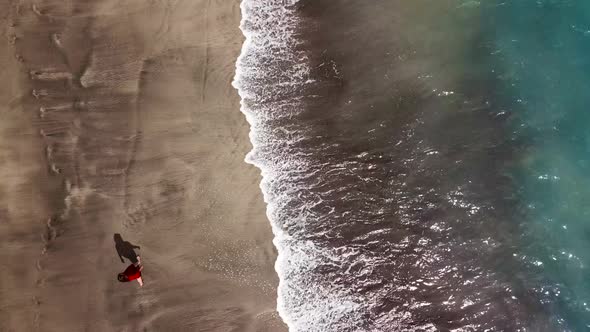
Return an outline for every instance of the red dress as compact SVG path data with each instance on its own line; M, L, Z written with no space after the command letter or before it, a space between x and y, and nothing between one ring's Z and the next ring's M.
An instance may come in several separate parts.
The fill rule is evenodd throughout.
M137 279L141 277L141 273L140 268L132 264L130 265L129 265L123 273L127 277L129 281Z

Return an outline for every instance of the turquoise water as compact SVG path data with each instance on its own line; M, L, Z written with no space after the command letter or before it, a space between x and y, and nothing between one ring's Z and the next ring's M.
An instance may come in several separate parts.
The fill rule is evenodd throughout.
M522 206L520 218L523 232L521 249L515 253L537 277L526 282L535 284L532 288L547 306L564 329L580 331L590 328L590 170L590 2L574 0L555 0L527 1L495 1L482 5L484 28L488 33L494 48L491 67L498 75L500 94L505 98L502 106L509 115L513 141L521 146L515 163L506 167L507 176L512 177Z

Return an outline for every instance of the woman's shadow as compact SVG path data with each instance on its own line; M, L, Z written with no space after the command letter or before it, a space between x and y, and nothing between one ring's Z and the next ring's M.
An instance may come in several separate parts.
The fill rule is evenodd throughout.
M127 241L124 241L119 233L114 234L115 248L122 263L125 263L123 258L127 258L132 263L137 263L137 254L134 249L140 249L140 246L136 246Z

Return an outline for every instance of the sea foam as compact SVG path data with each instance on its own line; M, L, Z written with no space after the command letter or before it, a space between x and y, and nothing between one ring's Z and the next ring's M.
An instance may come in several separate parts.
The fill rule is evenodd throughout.
M241 4L242 19L240 26L245 38L241 53L237 60L235 77L233 83L241 98L241 110L250 125L249 136L254 149L246 156L245 161L258 167L262 174L261 187L267 207L267 215L271 223L275 237L273 241L278 251L278 255L275 268L280 280L278 291L277 308L281 317L291 330L297 330L286 306L284 298L289 291L285 276L288 262L294 260L293 254L288 248L288 236L275 222L277 193L271 191L271 182L276 181L282 163L279 157L269 160L264 159L264 151L272 150L272 143L268 142L270 128L264 126L271 116L281 117L281 110L287 113L296 111L299 105L288 101L281 105L275 105L277 109L273 112L269 110L275 87L301 84L307 73L304 57L298 58L291 50L295 43L291 32L296 21L283 1L255 1L243 0ZM280 74L284 70L283 79L273 77L274 73Z

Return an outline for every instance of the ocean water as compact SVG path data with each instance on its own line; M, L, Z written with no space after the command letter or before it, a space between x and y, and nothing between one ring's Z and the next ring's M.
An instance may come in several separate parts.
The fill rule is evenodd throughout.
M261 184L279 255L275 266L279 276L278 309L291 331L585 331L590 329L590 285L588 269L590 262L590 113L586 110L590 97L590 3L577 0L507 0L503 1L429 0L242 0L242 30L247 38L237 64L234 84L242 99L242 111L250 124L253 149L245 159L260 168L263 178Z

